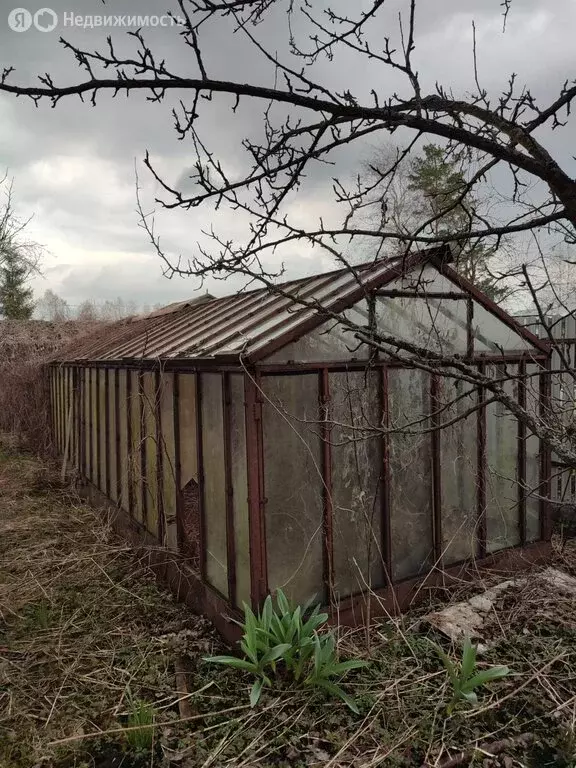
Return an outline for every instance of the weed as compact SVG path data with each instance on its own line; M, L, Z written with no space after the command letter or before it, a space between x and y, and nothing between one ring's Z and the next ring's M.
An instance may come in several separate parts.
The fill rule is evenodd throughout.
M497 666L477 672L476 668L477 646L473 645L467 636L463 644L462 661L455 665L440 646L435 645L437 651L448 674L452 688L452 697L447 707L447 715L451 714L458 703L464 701L475 707L478 703L476 690L486 684L509 675L511 670L505 666Z
M258 702L264 686L273 687L273 681L283 677L302 686L321 689L343 700L352 711L359 712L356 703L337 683L345 673L356 668L364 667L368 662L358 660L338 661L334 633L330 631L319 633L319 628L328 620L328 615L320 612L318 604L309 613L310 605L292 607L280 588L274 605L271 595L267 597L262 610L255 614L248 605L244 604L245 619L241 625L244 631L240 646L245 658L230 656L206 657L205 661L222 664L249 672L256 677L250 693L250 703L253 708Z
M140 699L130 700L130 711L127 722L126 738L128 743L135 751L139 752L150 751L153 745L153 737L155 714L153 705Z

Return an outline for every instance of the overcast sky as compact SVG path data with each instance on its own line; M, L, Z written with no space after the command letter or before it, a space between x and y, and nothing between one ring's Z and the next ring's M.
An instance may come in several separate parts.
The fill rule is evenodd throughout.
M0 96L0 167L14 177L18 212L22 217L33 216L29 235L47 247L43 276L34 282L38 294L50 287L75 306L88 298L99 302L119 296L143 304L165 303L192 296L199 286L191 279L163 279L161 265L137 222L133 165L136 161L147 209L152 208L156 187L140 164L146 149L168 181L184 183L194 155L189 144L178 141L172 129L171 101L152 106L141 93L128 99L102 94L95 109L76 100L64 100L55 108ZM576 26L576 0L513 0L506 34L502 34L501 0L420 0L417 22L417 67L427 88L432 89L436 80L459 95L472 86L471 23L476 22L479 71L483 85L496 97L513 71L544 102L554 100L563 81L575 78L574 30ZM63 14L161 14L163 9L177 11L169 0L106 0L45 0L58 15L59 24L52 32L10 30L8 22L12 1L3 0L0 12L0 64L17 68L12 80L31 84L38 73L51 72L59 84L75 82L84 77L58 43L59 36L90 49L102 48L109 33L119 45L131 45L124 29L63 29ZM203 44L210 75L274 85L274 73L224 25L207 29ZM230 118L230 98L223 95L205 107L201 127L232 173L242 164L240 142L246 131L258 131L261 125L261 105L243 104L236 118ZM315 75L340 91L348 88L363 100L374 86L383 96L399 84L393 79L383 82L381 72L363 60L342 58L332 62L320 61ZM210 212L203 209L184 215L163 215L159 223L164 245L172 256L192 256L202 228L211 227ZM330 211L330 168L320 168L290 205L292 215L305 224ZM174 28L146 29L149 45L183 74L194 73L194 65ZM290 275L304 275L333 266L302 246L285 255ZM284 51L286 38L285 3L278 1L278 13L257 32L273 50ZM547 137L548 146L573 174L573 139L567 131ZM340 172L353 174L374 151L378 142L355 147L338 160ZM398 10L407 6L402 0L390 0L388 14L374 31L375 38L394 33ZM221 232L232 238L241 235L239 218L226 213L217 219ZM219 294L235 288L234 284L208 282L203 288ZM34 14L42 3L23 0L25 7Z

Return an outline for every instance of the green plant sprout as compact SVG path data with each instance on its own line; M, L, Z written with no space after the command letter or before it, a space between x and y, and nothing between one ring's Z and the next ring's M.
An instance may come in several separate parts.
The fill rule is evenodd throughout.
M447 707L447 715L451 714L458 703L462 701L474 706L478 705L477 689L495 680L503 678L510 674L510 669L505 666L496 666L480 671L476 671L477 646L472 644L468 636L464 641L461 662L455 664L438 644L434 644L447 672L452 688L452 697Z
M366 666L368 662L358 660L338 661L334 633L330 631L319 632L320 627L328 621L328 614L320 612L320 606L316 605L310 612L311 600L304 606L292 607L282 590L278 588L275 603L270 595L266 598L262 610L256 613L244 602L244 622L237 622L244 629L240 647L244 657L228 656L205 657L205 661L222 664L248 672L256 677L250 693L250 701L252 708L258 703L264 686L271 687L280 680L285 679L305 687L318 688L341 699L353 712L358 713L357 703L339 686L339 680L350 670Z

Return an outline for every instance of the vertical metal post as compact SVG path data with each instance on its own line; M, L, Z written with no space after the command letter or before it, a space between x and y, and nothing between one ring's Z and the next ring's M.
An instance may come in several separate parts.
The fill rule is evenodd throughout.
M105 472L106 476L105 481L105 493L108 499L110 499L110 375L110 369L106 368L104 371L104 385L105 425Z
M228 598L232 605L236 605L236 564L233 490L231 444L231 413L230 374L226 373L221 375L222 381L223 432L224 450L225 489L226 493L226 532L227 554Z
M207 545L205 512L204 485L203 439L202 428L202 379L201 374L197 372L195 375L196 393L196 437L198 469L198 490L199 534L198 548L199 552L199 566L202 579L206 581L206 568L207 554L206 549Z
M86 478L86 406L87 402L86 397L86 368L82 367L78 368L79 378L79 397L80 419L79 450L79 470L81 477Z
M148 485L146 447L148 437L145 412L145 400L144 377L143 371L139 370L137 375L138 385L138 398L139 410L140 432L140 480L142 507L142 522L145 528L147 528L148 520Z
M50 409L49 417L51 444L55 449L56 441L56 430L55 397L55 385L54 368L52 364L48 368L48 380Z
M180 431L180 407L179 403L180 385L179 373L175 372L173 380L173 414L174 436L174 450L175 460L174 464L176 501L176 519L178 548L181 553L184 541L184 535L182 515L181 460Z
M379 368L380 376L379 388L381 400L382 433L380 440L381 461L380 488L381 518L381 544L384 570L387 584L393 584L392 571L391 522L390 499L390 453L388 428L389 430L389 369L384 365Z
M551 521L550 498L551 487L552 459L550 447L541 439L540 444L540 512L541 538L546 541L551 538ZM549 423L550 419L551 375L551 356L549 356L544 364L544 369L540 375L540 418L545 425Z
M438 374L431 374L430 387L431 425L432 429L431 436L432 464L432 499L434 554L437 565L441 567L443 547L442 533L441 482L440 429L440 380Z
M468 360L472 360L474 356L474 336L473 329L474 307L474 303L471 297L466 300L467 319L466 323L467 339L467 344L466 346L467 350L466 355Z
M126 418L127 422L126 426L127 442L127 494L129 515L133 518L135 517L134 502L134 452L132 428L132 378L130 369L126 369Z
M161 544L166 544L166 532L164 502L164 475L163 471L164 461L164 438L162 426L161 400L162 374L160 370L155 371L155 405L154 409L156 434L155 433L157 459L156 464L156 472L158 523L158 539Z
M120 371L117 367L114 372L114 393L115 423L116 466L116 488L117 506L121 508L122 500L122 472L120 426Z
M322 451L323 514L323 579L326 592L325 599L326 604L331 604L334 597L334 557L333 524L332 477L332 455L330 419L330 404L331 400L328 369L324 368L319 373L318 389L319 393L319 419L321 427Z
M486 449L487 433L486 399L484 386L480 385L478 389L477 434L477 521L478 555L480 559L485 558L487 549L486 496L487 462L487 453ZM478 369L480 374L485 375L487 366L483 363L479 363Z
M520 541L523 546L526 542L526 425L521 419L517 419L517 437L518 441L517 460L518 514ZM526 366L525 362L521 362L518 367L518 403L522 409L526 410Z
M96 485L103 492L102 484L102 466L103 458L101 455L101 441L100 437L102 426L101 421L102 417L100 405L101 400L100 395L100 388L101 384L100 377L100 368L93 369L95 386L95 407L96 411L95 438L95 448L96 456L95 460L96 466Z
M88 408L89 414L88 424L89 442L88 440L89 458L90 476L88 479L96 486L95 458L94 453L94 405L93 368L87 368L88 398Z
M268 590L265 519L264 479L262 460L262 422L261 405L258 388L259 384L255 373L245 373L245 401L247 466L249 521L249 542L251 577L251 601L254 608L258 606L267 594Z

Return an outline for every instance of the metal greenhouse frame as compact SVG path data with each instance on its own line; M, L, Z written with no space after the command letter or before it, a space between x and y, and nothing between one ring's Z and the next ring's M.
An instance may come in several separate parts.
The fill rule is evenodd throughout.
M344 623L358 623L374 613L405 608L423 587L492 563L508 569L546 556L549 548L551 453L525 425L486 400L482 387L460 397L473 405L452 438L441 426L440 413L459 406L445 402L448 385L442 365L429 372L358 343L351 347L334 317L370 317L411 345L413 333L426 344L486 372L507 367L520 405L544 414L549 396L550 348L449 267L447 249L433 249L402 260L379 261L283 284L275 294L262 289L217 299L209 297L173 305L144 317L121 321L73 344L49 366L55 449L74 467L91 499L111 509L117 527L146 546L152 563L180 596L212 619L228 639L236 636L233 618L245 600L255 606L280 585L300 601L315 594ZM415 403L420 404L424 426L417 435L410 425ZM364 521L357 498L368 498L370 521ZM431 306L436 316L434 335L426 326ZM336 414L350 412L350 424Z

